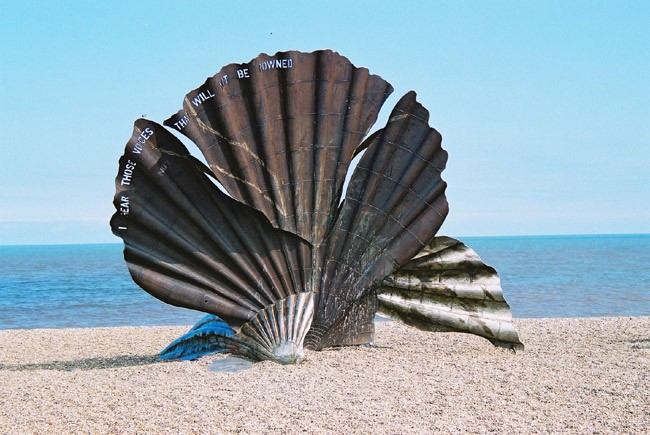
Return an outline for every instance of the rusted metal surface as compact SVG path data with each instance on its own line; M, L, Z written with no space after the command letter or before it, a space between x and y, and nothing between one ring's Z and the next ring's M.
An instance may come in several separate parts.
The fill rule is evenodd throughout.
M322 335L324 343L342 342L349 345L358 341L347 335L354 335L360 316L370 322L371 315L364 316L352 307L369 292L377 287L385 278L410 260L437 232L449 210L444 193L446 184L441 177L448 155L441 147L441 135L428 125L428 113L415 99L415 92L410 92L401 99L393 110L385 128L373 138L352 176L343 206L331 235L315 253L317 260L315 271L323 270L317 289L317 308L313 328L328 331ZM347 330L333 329L334 324L351 324ZM356 322L347 321L348 312L355 314Z
M121 161L116 181L117 192L113 201L117 211L111 220L112 232L123 238L125 245L124 255L132 277L137 284L152 295L168 303L218 315L232 326L239 326L253 318L261 309L291 294L300 293L310 275L309 264L301 260L310 257L311 246L297 236L273 228L260 213L236 201L219 191L202 171L201 164L191 157L182 143L163 127L150 121L138 120Z
M166 121L165 125L176 129L196 143L218 180L234 198L263 212L273 226L295 233L315 245L320 243L332 225L345 177L354 154L376 119L381 107L393 88L379 76L369 74L367 69L354 67L349 60L335 52L327 50L310 53L291 51L270 56L263 54L245 64L230 64L185 97L182 110Z
M446 184L441 177L447 159L439 133L428 125L429 114L416 100L414 92L409 92L396 104L385 127L367 136L392 88L389 83L334 52L328 50L306 53L293 51L259 56L245 64L230 64L185 97L182 110L164 123L190 138L201 150L208 166L196 160L173 134L153 121L137 120L116 177L115 214L111 222L113 232L124 239L126 260L134 280L146 291L166 302L218 315L232 326L252 333L253 324L272 307L292 306L298 294L309 294L314 307L301 315L300 325L312 324L304 343L311 348L372 342L374 330L372 322L377 306L376 290L388 276L409 262L435 235L447 215ZM272 351L242 335L234 340L251 348L250 357L298 361L302 349L294 348L286 358L276 350L288 348L281 343L273 343ZM354 155L365 152L352 176L342 205L343 184ZM280 309L274 325L291 328L286 318L288 311ZM233 198L221 193L210 178L217 179ZM217 342L232 342L230 336Z
M524 350L513 323L510 308L504 298L499 277L495 269L485 264L475 252L460 241L447 237L437 237L406 265L385 280L378 292L379 312L418 328L431 331L462 332L475 334L486 338L496 345L517 350Z

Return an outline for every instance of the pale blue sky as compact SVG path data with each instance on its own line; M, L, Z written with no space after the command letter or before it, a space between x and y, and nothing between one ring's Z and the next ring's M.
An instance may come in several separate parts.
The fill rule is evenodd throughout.
M133 120L143 115L160 123L180 108L183 96L230 62L245 62L265 51L333 49L391 82L396 91L384 108L388 112L400 96L412 88L431 113L430 124L440 131L450 159L445 174L451 211L441 233L456 236L537 234L650 233L650 2L580 2L576 1L506 2L371 1L268 2L171 1L127 2L27 2L0 0L0 244L120 242L109 230L117 162L132 131Z

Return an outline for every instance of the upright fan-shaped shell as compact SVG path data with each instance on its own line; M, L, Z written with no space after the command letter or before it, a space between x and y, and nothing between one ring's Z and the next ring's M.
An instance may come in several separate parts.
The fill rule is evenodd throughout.
M303 342L312 322L314 311L314 299L312 293L300 293L281 300L259 312L251 321L243 325L236 337L238 345L232 350L236 353L257 360L269 359L284 364L290 364L299 363L303 358Z
M410 91L399 100L384 128L366 137L392 87L385 80L351 64L348 59L328 49L311 53L292 51L270 55L263 54L245 64L230 64L185 97L182 109L164 123L196 142L208 166L191 156L182 143L163 127L148 120L137 120L116 177L115 214L110 222L114 233L125 241L125 256L132 278L144 289L162 301L214 314L239 331L232 334L218 321L188 333L163 355L194 357L209 351L229 350L256 359L295 362L301 360L303 343L312 348L372 342L374 331L373 318L377 308L377 290L387 277L405 265L432 240L447 215L446 185L441 175L447 159L439 133L428 125L429 114ZM353 174L342 205L343 184L354 155L365 152ZM211 179L216 179L230 195L223 194Z
M386 277L405 264L430 241L442 224L448 212L448 206L445 194L446 183L441 178L447 159L447 153L441 147L441 135L428 125L428 112L416 101L414 92L410 92L398 102L389 119L386 127L370 139L370 143L352 177L340 215L332 232L321 249L316 251L317 261L314 273L322 272L317 298L318 306L314 321L314 333L320 336L319 340L312 336L307 340L311 347L325 347L336 343L355 344L367 342L376 306L368 295L374 291Z
M233 326L238 326L250 320L263 308L300 291L309 278L309 264L299 260L310 256L311 249L308 243L296 236L273 228L260 213L232 199L220 192L203 171L202 164L190 156L183 144L164 128L150 121L138 120L120 163L116 184L117 190L114 201L117 211L111 221L113 232L124 240L126 261L134 281L145 290L165 302L218 315Z
M197 144L215 175L233 197L261 211L275 227L295 233L315 245L319 244L331 227L338 206L345 177L354 153L376 119L381 107L393 88L379 76L370 75L366 68L357 68L346 58L330 50L310 53L291 51L270 56L263 54L245 64L230 64L185 97L182 110L166 121L165 125L175 128Z

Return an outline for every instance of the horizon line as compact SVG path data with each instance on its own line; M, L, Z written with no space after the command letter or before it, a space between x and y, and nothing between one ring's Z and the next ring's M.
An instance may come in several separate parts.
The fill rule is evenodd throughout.
M472 239L483 238L487 239L506 238L542 238L565 237L592 237L596 236L603 237L613 237L617 236L621 237L650 236L650 233L569 233L565 234L530 234L508 235L468 235L464 236L436 235L436 237L441 237L443 236L455 238L462 242L465 239ZM0 243L0 247L35 246L69 246L92 245L123 245L123 241L116 241L114 242L108 242L56 243L34 243L12 244L6 244Z

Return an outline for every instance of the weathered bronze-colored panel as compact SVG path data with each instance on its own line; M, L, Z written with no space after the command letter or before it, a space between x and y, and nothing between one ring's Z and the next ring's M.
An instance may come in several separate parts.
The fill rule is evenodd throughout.
M348 314L349 308L374 289L389 275L406 263L425 246L436 233L447 215L448 207L444 193L446 184L441 177L448 155L441 147L441 135L428 125L428 113L415 99L415 93L411 92L404 96L395 107L385 128L375 137L360 161L352 177L341 213L331 234L324 244L319 266L313 269L316 275L320 269L324 272L318 287L317 307L314 322L315 327L326 329ZM339 340L347 341L342 335Z
M408 263L384 281L378 293L379 312L424 330L460 332L472 333L486 338L496 345L519 350L524 350L512 321L510 307L504 299L499 277L495 269L486 265L474 251L459 241L448 237L437 237Z
M320 243L331 226L340 200L342 186L353 155L374 122L383 103L392 91L392 87L380 77L369 74L367 69L354 67L349 60L335 52L325 50L312 53L291 51L270 56L263 54L246 64L230 64L185 97L182 110L165 122L190 138L198 145L215 175L233 197L263 212L272 225L299 235L315 245Z
M191 157L182 143L163 127L147 120L138 120L121 162L116 182L117 192L113 201L117 210L111 222L113 232L124 239L126 260L134 280L146 291L166 302L215 314L236 326L251 319L260 309L302 289L310 273L309 264L299 259L311 256L309 244L298 237L271 227L262 214L222 194L202 171L201 164Z

